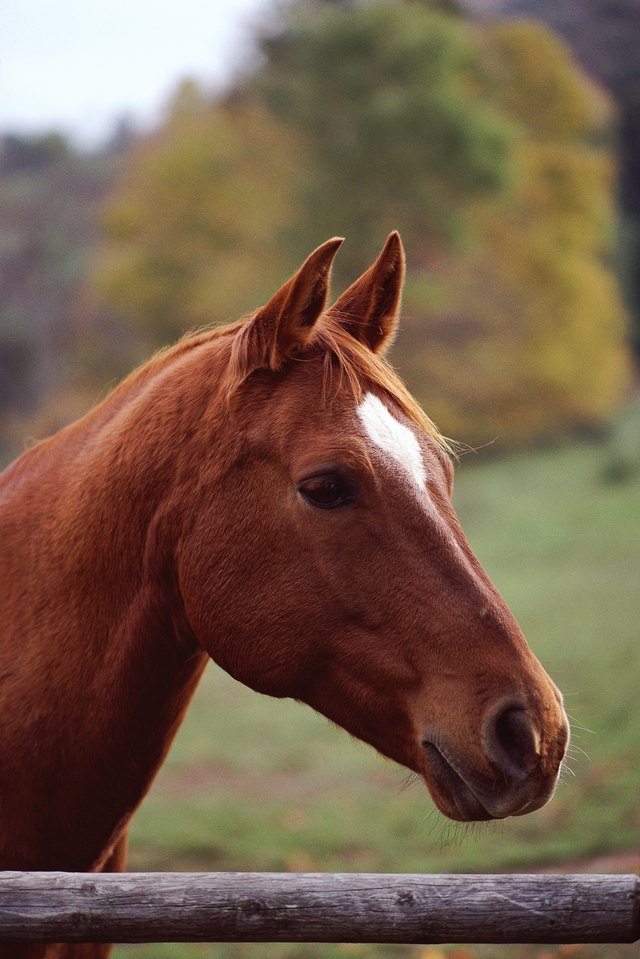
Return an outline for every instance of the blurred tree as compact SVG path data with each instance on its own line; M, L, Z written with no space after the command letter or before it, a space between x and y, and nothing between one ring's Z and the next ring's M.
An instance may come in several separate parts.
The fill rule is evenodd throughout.
M136 145L117 193L107 208L104 223L109 241L102 254L98 284L106 300L127 315L156 342L165 342L187 329L216 320L227 321L256 306L282 278L282 252L278 237L293 216L291 202L292 185L298 175L294 150L286 135L257 105L232 100L223 105L208 103L193 83L183 83L173 100L166 125L153 137Z
M417 4L297 4L288 9L280 28L262 39L262 65L223 102L213 101L190 83L178 89L166 126L131 152L127 172L105 216L109 240L102 255L98 280L106 298L137 325L162 341L194 325L233 318L262 302L305 252L333 233L349 237L337 261L337 285L346 283L369 264L389 228L400 228L410 254L404 333L394 356L411 385L448 431L476 443L500 434L512 442L527 442L549 432L600 423L614 408L624 376L622 313L610 268L612 224L607 102L576 69L565 49L541 28L515 25L472 28L464 19Z
M483 52L488 93L521 128L517 150L519 179L507 202L477 204L469 213L481 239L475 251L449 269L446 305L431 310L429 323L436 325L435 347L427 345L420 351L413 331L408 338L407 375L413 378L420 369L427 371L421 393L434 412L468 440L486 441L498 436L511 445L577 427L592 427L605 422L617 405L628 370L624 341L625 318L612 266L615 235L613 196L614 167L608 146L612 117L608 101L577 72L562 43L537 24L512 22L486 28Z
M47 134L34 136L23 136L9 133L4 136L0 144L0 173L4 176L46 168L68 157L72 152L66 139L60 134L56 132L51 132Z
M0 452L7 439L12 417L31 413L60 387L70 372L84 283L91 249L97 238L96 215L114 171L114 158L99 156L81 156L57 133L37 137L7 135L0 140Z
M337 265L337 281L346 283L371 260L389 229L400 228L414 260L466 237L464 208L471 199L498 194L509 179L512 131L508 122L485 97L473 93L473 38L465 23L417 6L365 6L348 9L302 4L291 11L283 30L262 42L263 68L224 103L208 103L189 84L178 92L166 127L133 154L127 176L106 216L109 243L100 280L107 299L163 339L194 324L233 317L259 303L276 279L296 264L303 252L335 233L349 237Z
M533 17L547 24L568 43L587 72L613 94L618 105L619 191L623 215L620 246L621 270L632 316L631 339L639 371L640 368L640 0L563 0L562 4L554 0L463 0L466 7L479 13L513 17Z
M475 85L477 54L469 26L458 18L433 12L430 5L361 5L345 13L303 2L294 8L285 30L262 43L266 61L253 86L275 118L294 131L305 146L300 158L307 171L296 203L295 244L310 247L326 236L345 233L349 240L336 265L338 281L348 282L371 262L381 238L392 228L400 229L413 262L420 262L444 246L461 246L468 238L467 203L480 196L494 196L504 188L512 172L511 151L514 130Z

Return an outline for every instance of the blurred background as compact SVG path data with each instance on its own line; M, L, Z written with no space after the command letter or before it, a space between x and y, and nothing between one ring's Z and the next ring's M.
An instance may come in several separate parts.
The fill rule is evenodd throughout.
M209 2L168 0L162 7L11 0L3 8L0 102L0 462L81 414L149 353L195 326L233 320L266 300L315 245L336 234L348 237L335 263L336 294L371 263L390 229L400 229L409 257L403 323L391 359L442 430L468 446L458 468L456 506L478 555L509 602L536 652L565 693L574 724L571 764L552 804L531 816L477 829L458 829L437 814L420 783L406 785L404 773L302 706L255 695L211 666L165 767L134 822L131 869L413 871L638 871L640 864L640 389L640 0L375 0L318 0ZM119 947L119 959L221 957L225 959L332 959L354 956L466 959L631 956L633 947L402 947L279 945Z

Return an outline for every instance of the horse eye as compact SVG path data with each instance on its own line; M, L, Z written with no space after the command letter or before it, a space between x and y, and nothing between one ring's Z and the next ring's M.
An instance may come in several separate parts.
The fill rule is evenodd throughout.
M333 509L352 502L354 498L354 491L352 485L346 480L338 475L332 474L310 478L300 485L299 491L310 504L316 507L324 509Z

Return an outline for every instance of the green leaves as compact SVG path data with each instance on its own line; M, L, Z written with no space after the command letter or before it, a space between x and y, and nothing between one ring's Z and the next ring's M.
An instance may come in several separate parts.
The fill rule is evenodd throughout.
M463 238L461 209L476 197L499 194L509 178L512 125L494 109L472 80L475 54L471 30L463 21L433 13L424 7L377 4L348 11L300 5L291 29L266 45L267 62L252 86L276 118L303 139L309 173L301 192L296 232L308 244L339 229L352 241L337 265L338 277L345 282L362 270L374 252L380 229L397 227L414 257L435 246L455 244Z
M310 4L300 0L283 13L279 30L262 39L260 66L224 100L207 97L191 83L178 89L166 126L132 151L126 173L105 217L107 240L99 266L98 282L107 301L151 337L164 342L192 326L233 319L265 302L306 253L331 235L347 236L334 270L336 289L346 286L374 259L383 238L394 228L401 232L408 256L405 314L394 357L413 389L448 433L477 444L502 436L503 443L526 444L549 433L602 424L615 406L625 381L624 317L610 263L614 225L608 103L578 71L560 41L531 23L479 25L421 4Z

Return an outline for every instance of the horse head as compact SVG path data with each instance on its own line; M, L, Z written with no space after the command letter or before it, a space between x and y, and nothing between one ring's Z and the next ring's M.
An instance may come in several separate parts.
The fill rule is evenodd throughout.
M262 693L300 699L389 757L423 776L437 807L450 818L465 821L525 814L545 804L553 793L568 740L568 727L560 694L528 646L510 610L473 553L452 507L453 465L446 443L383 358L396 329L404 274L404 256L399 237L393 233L375 263L327 310L330 265L342 240L332 239L317 249L265 307L226 332L224 363L214 400L203 412L199 464L177 554L181 595L191 630L213 659L237 679ZM203 354L201 375L211 375Z

